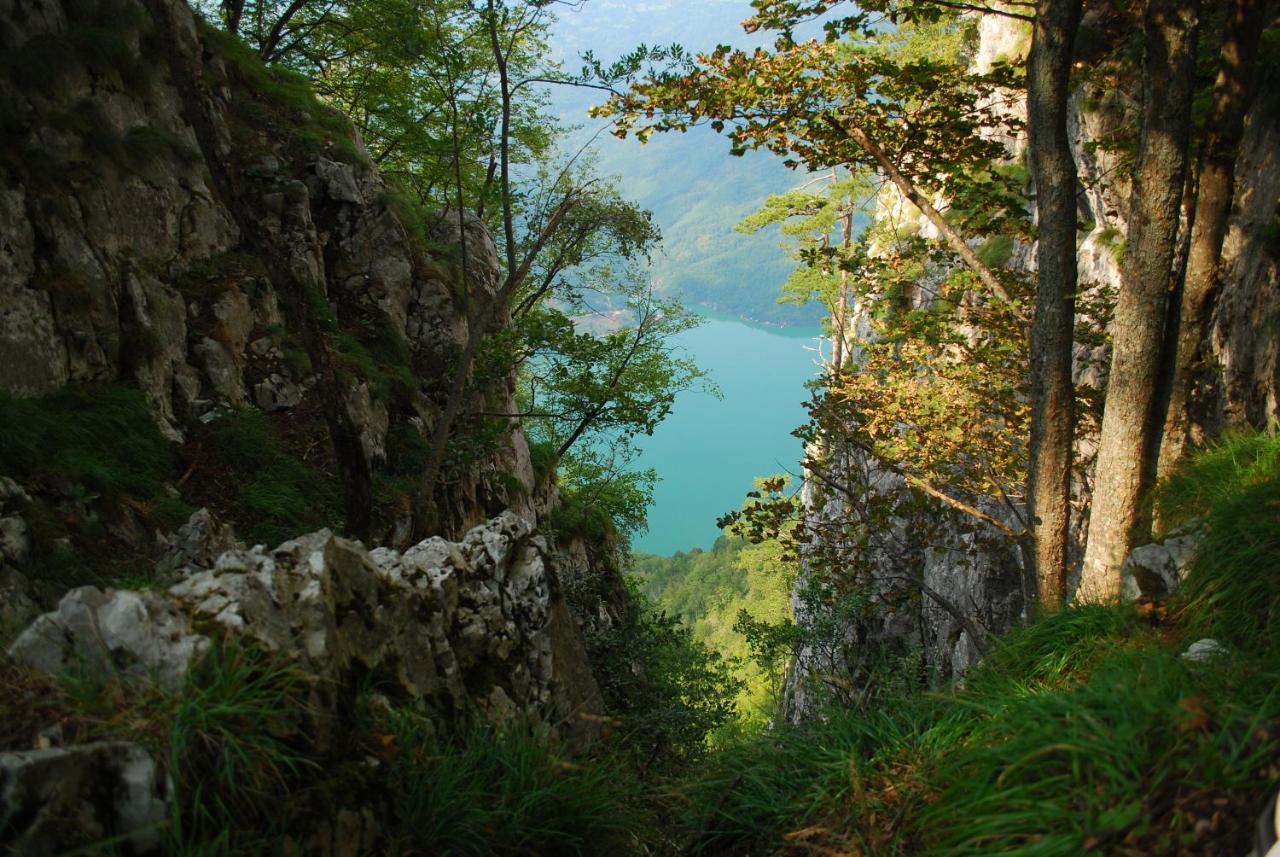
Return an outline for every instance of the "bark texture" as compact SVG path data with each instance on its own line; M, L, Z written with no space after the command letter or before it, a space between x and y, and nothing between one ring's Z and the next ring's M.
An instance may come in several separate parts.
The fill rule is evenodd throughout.
M1065 594L1070 508L1070 485L1074 420L1074 395L1072 379L1072 342L1077 271L1076 252L1076 169L1067 132L1070 62L1081 11L1081 0L1039 0L1028 62L1028 117L1030 153L1035 182L1038 225L1036 306L1031 335L1032 408L1028 496L1038 597L1044 607L1058 608Z
M1260 0L1233 0L1220 56L1220 68L1214 86L1212 110L1205 135L1194 220L1184 281L1182 288L1168 399L1158 463L1158 478L1168 477L1190 443L1188 407L1193 383L1203 359L1201 348L1219 281L1219 266L1233 199L1235 164L1240 149L1245 115L1248 109L1252 72L1263 28L1263 4Z
M1160 423L1154 416L1165 324L1186 170L1199 8L1198 0L1148 0L1144 10L1143 110L1130 205L1130 225L1120 291L1112 327L1112 357L1100 440L1089 532L1079 593L1080 601L1103 601L1119 595L1121 564L1151 522L1143 510L1143 497L1155 474L1152 454Z

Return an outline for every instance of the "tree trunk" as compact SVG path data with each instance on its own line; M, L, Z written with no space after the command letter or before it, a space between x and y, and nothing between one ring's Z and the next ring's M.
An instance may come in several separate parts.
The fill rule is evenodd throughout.
M836 370L840 371L849 357L848 335L849 315L849 271L842 266L839 277L839 294L837 306L837 324L834 362ZM842 248L847 257L852 244L853 226L853 209L854 201L851 197L848 201L848 208L843 216L842 231Z
M1218 281L1218 269L1233 197L1235 164L1248 105L1252 72L1263 28L1263 2L1259 0L1234 0L1220 54L1220 66L1214 87L1212 111L1206 129L1194 222L1182 293L1173 367L1158 463L1158 478L1167 479L1188 444L1188 408L1191 385L1201 358L1200 349Z
M1039 0L1028 64L1028 117L1030 153L1035 182L1038 223L1036 308L1031 334L1032 404L1028 485L1028 514L1034 547L1035 576L1040 604L1052 610L1060 607L1065 594L1070 506L1071 461L1074 432L1074 391L1072 379L1072 348L1077 267L1076 252L1076 167L1071 153L1066 124L1069 79L1074 37L1080 20L1081 0Z
M1150 517L1143 509L1144 494L1151 484L1155 467L1148 453L1160 426L1153 414L1164 330L1186 170L1199 0L1148 0L1144 13L1143 113L1130 205L1129 231L1121 285L1113 323L1112 357L1096 470L1090 526L1079 596L1083 601L1104 601L1119 595L1121 564L1138 540L1149 535Z

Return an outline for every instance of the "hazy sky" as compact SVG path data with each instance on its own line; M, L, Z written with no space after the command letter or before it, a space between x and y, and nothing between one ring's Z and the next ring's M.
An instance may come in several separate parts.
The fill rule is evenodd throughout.
M588 0L579 8L559 7L555 44L563 53L561 57L572 69L579 51L591 48L600 59L613 59L642 42L663 45L677 42L694 52L711 49L722 43L738 46L755 43L758 39L745 36L740 22L751 16L753 10L748 0Z

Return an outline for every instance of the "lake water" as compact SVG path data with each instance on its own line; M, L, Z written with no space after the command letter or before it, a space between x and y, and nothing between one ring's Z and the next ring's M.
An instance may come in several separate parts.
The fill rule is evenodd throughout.
M754 477L798 470L803 445L789 433L806 420L802 404L808 395L802 384L817 374L816 353L818 330L760 326L705 312L706 323L682 334L677 340L721 388L723 399L688 390L677 398L672 413L651 436L637 439L642 453L638 466L656 468L660 480L649 513L649 531L632 539L634 549L662 555L696 547L709 548L719 534L715 518L741 505Z

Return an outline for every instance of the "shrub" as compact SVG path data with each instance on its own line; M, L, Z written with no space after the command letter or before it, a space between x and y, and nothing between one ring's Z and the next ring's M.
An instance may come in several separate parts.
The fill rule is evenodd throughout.
M588 654L608 711L622 720L623 750L644 772L674 772L685 770L707 754L709 737L733 716L740 683L725 660L702 644L679 619L658 610L639 590L639 583L633 580L627 583L629 608L619 624L589 629L586 635ZM611 600L606 590L611 572L582 571L565 581L567 595L577 615L593 615L600 603Z

